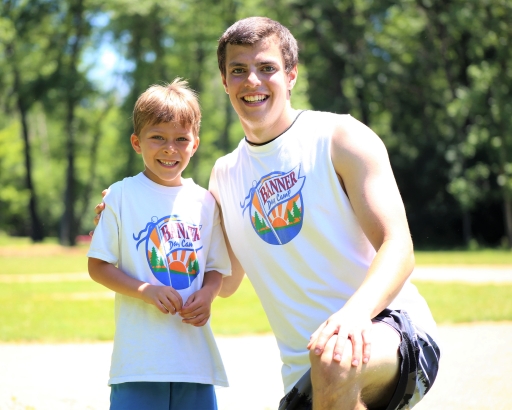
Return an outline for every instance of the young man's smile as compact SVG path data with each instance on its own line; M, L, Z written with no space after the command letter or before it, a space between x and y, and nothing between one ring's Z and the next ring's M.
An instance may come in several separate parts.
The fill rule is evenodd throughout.
M252 142L264 142L274 138L288 128L295 116L290 104L290 91L294 86L297 73L296 66L287 73L284 67L284 60L279 46L270 38L258 42L251 46L228 44L226 51L226 74L222 76L224 87L230 98L232 104L239 117L247 137Z

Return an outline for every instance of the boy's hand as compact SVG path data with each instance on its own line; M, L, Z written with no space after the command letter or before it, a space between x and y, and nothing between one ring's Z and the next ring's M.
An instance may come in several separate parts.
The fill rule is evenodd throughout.
M145 283L139 287L139 291L141 294L141 298L147 303L155 305L162 313L166 314L170 313L174 315L182 308L183 302L180 294L175 289L170 286L158 286Z
M203 287L203 288L194 293L190 296L181 310L180 314L183 318L182 322L198 327L203 326L206 324L211 314L211 305L215 296L208 289Z

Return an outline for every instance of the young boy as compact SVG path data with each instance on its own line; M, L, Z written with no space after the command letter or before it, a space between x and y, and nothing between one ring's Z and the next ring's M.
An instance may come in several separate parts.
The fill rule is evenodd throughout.
M228 386L227 377L208 322L212 302L220 290L223 275L230 275L230 264L219 221L218 208L212 195L189 179L182 178L182 174L199 145L200 109L195 93L178 77L170 85L149 87L136 102L133 114L134 131L130 139L135 151L143 156L144 166L142 173L113 184L105 197L105 210L93 237L89 253L89 272L92 279L116 292L115 307L116 328L109 383L111 387L111 410L218 409L213 385Z

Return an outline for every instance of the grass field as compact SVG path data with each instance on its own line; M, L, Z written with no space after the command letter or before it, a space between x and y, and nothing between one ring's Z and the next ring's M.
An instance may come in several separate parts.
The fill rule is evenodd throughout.
M84 276L76 274L86 272L86 245L71 249L61 247L53 243L34 245L27 242L4 241L0 237L0 303L2 314L0 318L0 342L47 342L111 340L114 332L113 309L113 293ZM429 304L437 322L441 324L480 321L512 321L512 284L490 285L477 285L454 283L416 282L418 288ZM215 300L213 308L212 326L216 335L235 335L270 332L269 324L249 281L245 279L240 289L231 298ZM468 264L493 265L512 265L511 252L490 250L471 252L418 252L417 263L428 265Z

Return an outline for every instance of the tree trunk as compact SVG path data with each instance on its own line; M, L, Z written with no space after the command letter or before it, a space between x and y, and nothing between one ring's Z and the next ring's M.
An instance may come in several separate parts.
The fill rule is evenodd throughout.
M75 173L75 108L78 101L78 93L76 87L78 76L77 64L82 41L84 34L84 9L82 0L79 0L71 6L73 27L77 27L74 35L70 36L72 40L70 60L67 72L67 83L69 86L66 93L66 124L65 128L67 136L66 147L67 170L66 171L66 186L64 196L64 202L65 208L61 224L60 235L60 244L68 246L72 246L76 245L76 238L78 231L75 215L76 195L76 187L77 183Z
M37 198L32 178L32 164L28 125L27 120L27 111L21 95L19 74L16 68L14 73L15 81L15 86L17 94L17 102L22 128L22 132L24 144L24 157L26 173L26 185L29 192L29 210L31 226L29 228L31 239L35 242L41 242L44 238L43 227L37 211Z
M509 193L505 193L504 198L504 209L505 231L508 242L507 245L509 249L512 249L512 201Z

